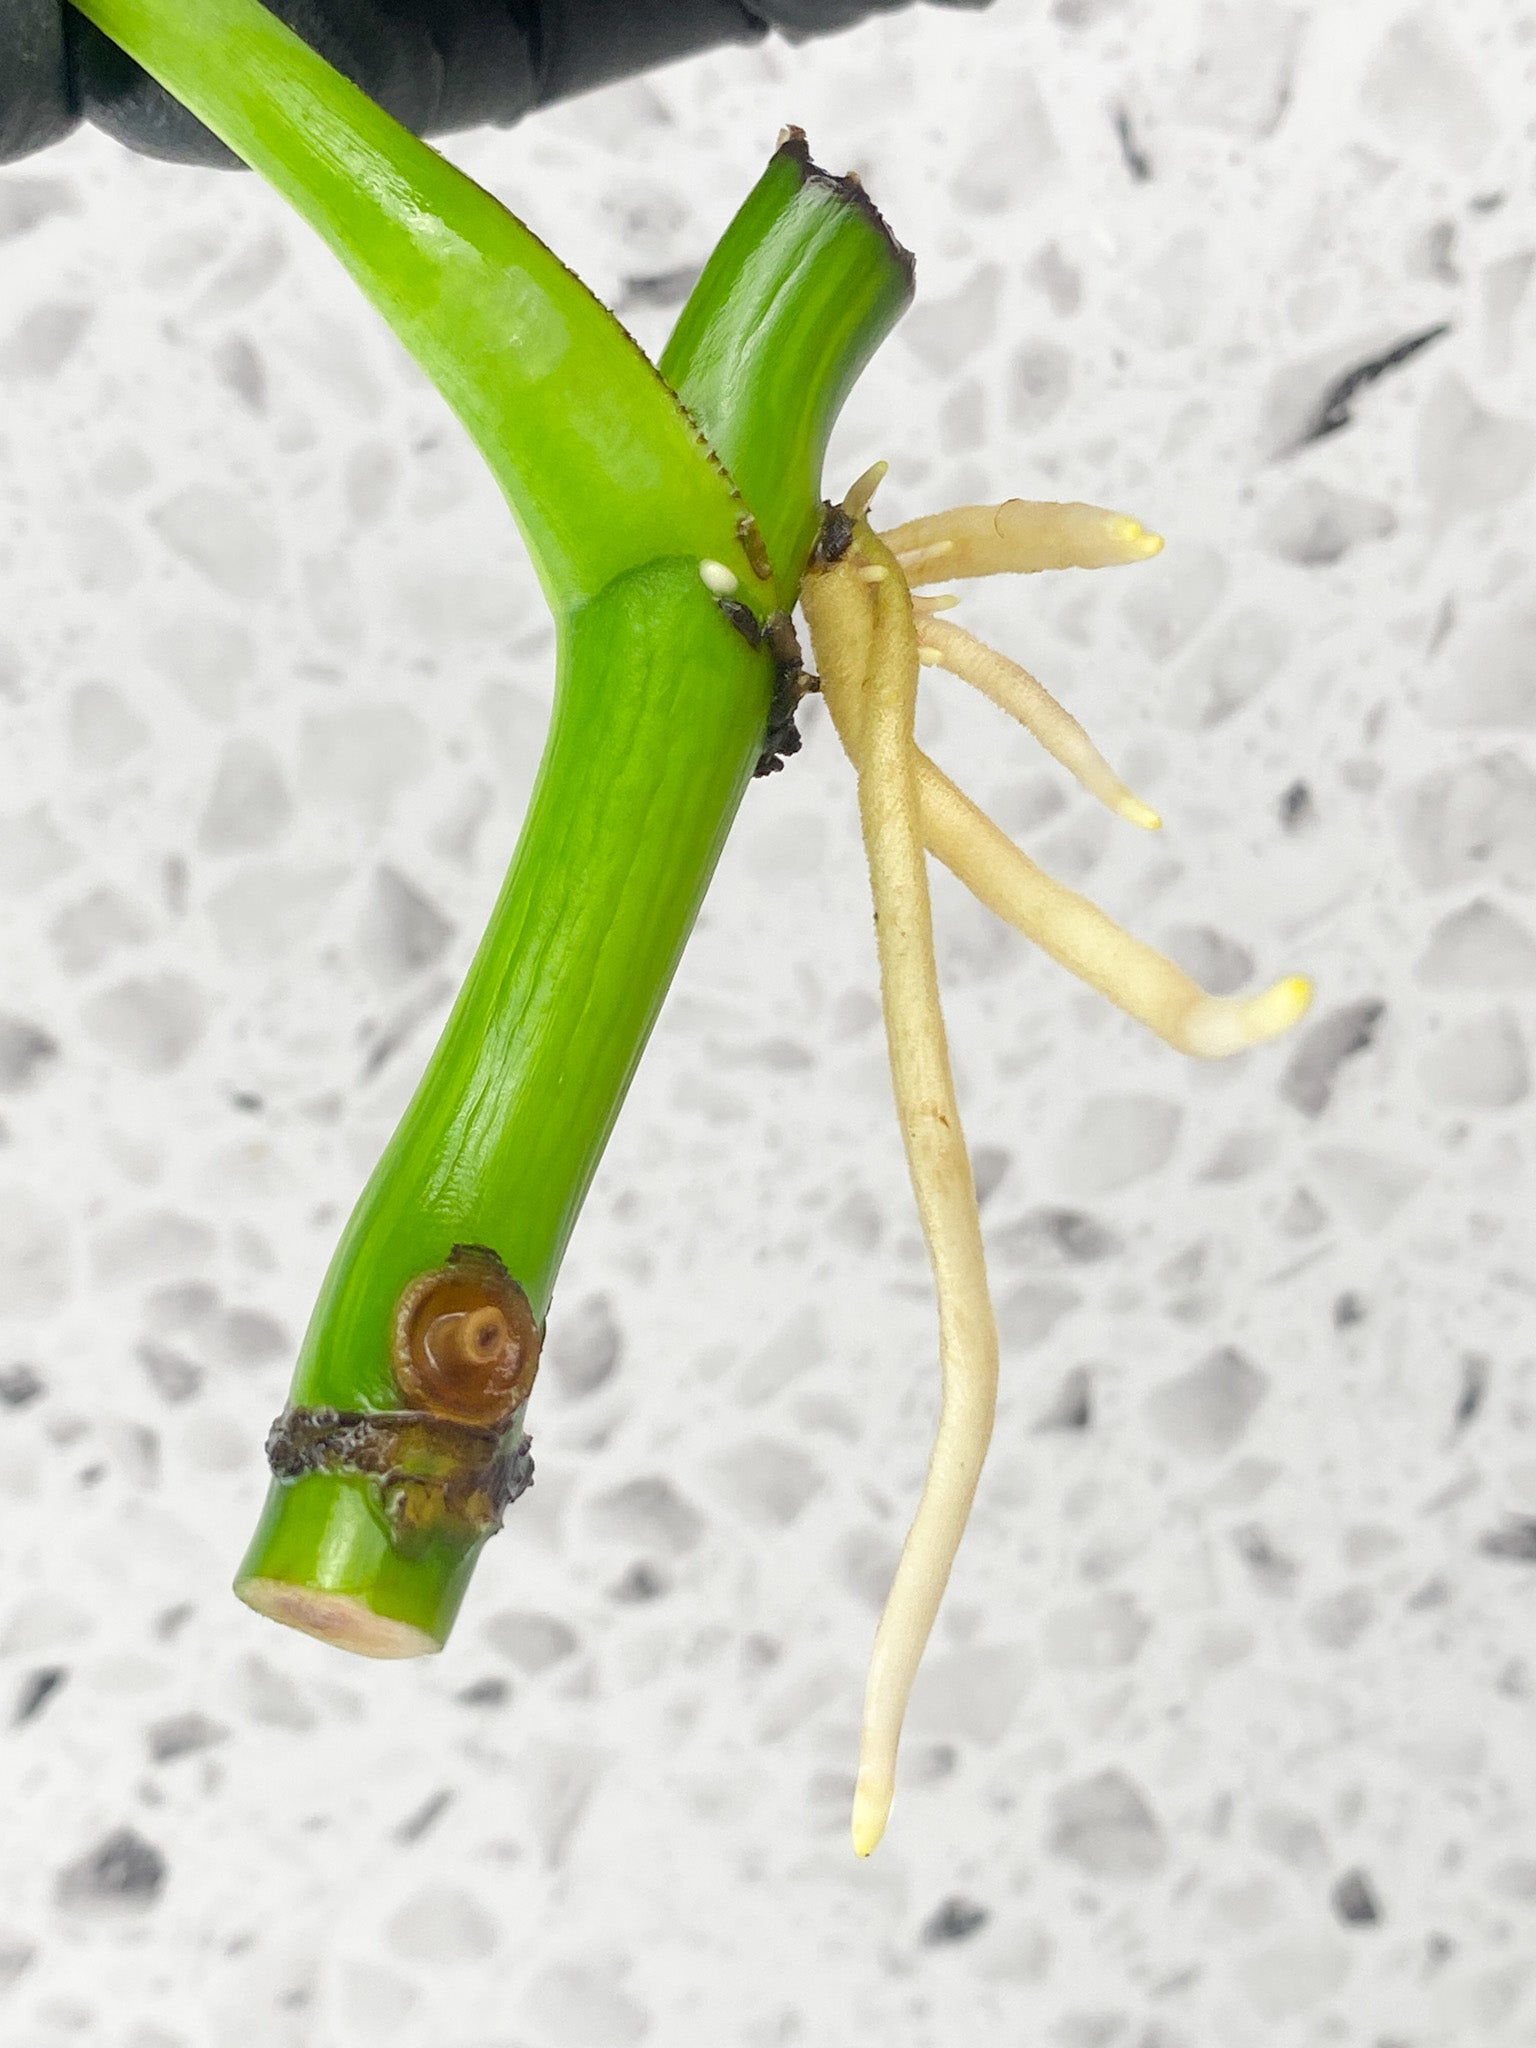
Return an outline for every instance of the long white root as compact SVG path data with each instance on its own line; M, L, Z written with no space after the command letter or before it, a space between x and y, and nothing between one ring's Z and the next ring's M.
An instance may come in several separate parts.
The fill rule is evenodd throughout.
M800 591L827 705L858 778L860 814L874 898L883 1006L897 1109L938 1296L942 1377L941 1413L922 1492L877 1632L866 1690L852 1824L854 1850L867 1857L883 1835L892 1802L898 1745L908 1700L969 1516L995 1416L999 1356L975 1187L956 1101L938 987L924 850L938 857L978 898L1071 971L1178 1049L1202 1057L1224 1057L1284 1031L1307 1009L1310 984L1292 976L1256 998L1217 998L1091 903L1041 871L914 743L914 717L920 665L940 665L973 684L1019 720L1092 794L1135 823L1154 829L1162 821L1116 777L1081 727L1029 672L937 616L953 599L911 597L911 586L932 580L1059 567L1096 567L1147 559L1163 545L1132 519L1085 505L1036 505L1017 500L922 518L879 538L863 516L886 468L878 464L857 481L844 503L853 538L836 560L816 555Z
M1207 992L1172 961L1126 931L1097 906L1044 872L923 753L916 762L921 822L925 844L984 904L1061 964L1177 1050L1200 1058L1222 1058L1256 1045L1290 1028L1310 1005L1311 986L1303 977L1290 976L1254 998L1218 997Z
M907 1702L964 1531L992 1430L998 1375L998 1343L987 1278L975 1186L956 1099L939 996L914 762L913 729L919 663L914 617L903 579L889 554L862 523L844 561L809 574L802 595L830 711L858 772L860 811L875 906L883 1004L897 1109L938 1296L943 1390L940 1420L922 1494L876 1636L867 1688L852 1824L854 1850L867 1857L883 1835L893 1795L897 1749Z

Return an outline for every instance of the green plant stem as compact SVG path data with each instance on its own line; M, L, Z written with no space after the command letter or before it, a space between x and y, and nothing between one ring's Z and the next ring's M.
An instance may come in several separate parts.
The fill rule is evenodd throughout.
M344 1232L300 1352L291 1406L385 1413L401 1406L390 1347L397 1301L459 1243L491 1247L545 1317L562 1253L763 743L774 664L725 617L699 577L701 555L729 565L757 610L792 601L818 521L821 456L843 395L910 297L910 268L859 191L814 169L799 143L780 151L715 252L665 357L689 414L616 323L513 218L339 79L249 0L191 0L161 14L141 0L87 0L87 12L301 207L438 379L502 479L555 599L560 638L556 709L514 861L483 941L425 1076ZM259 1606L272 1586L336 1596L412 1633L421 1649L444 1641L485 1536L449 1530L401 1547L373 1479L324 1469L274 1483L236 1587ZM736 528L748 505L772 551L767 581L755 576ZM542 336L552 322L579 339L560 374L538 372ZM724 449L751 484L744 503L716 453Z
M914 288L912 258L895 243L856 181L830 176L813 163L799 131L790 131L707 263L660 358L659 368L699 423L757 518L776 572L776 601L791 608L820 522L822 467L831 426L874 348L900 317Z
M556 615L657 556L658 517L679 549L720 560L752 585L736 527L744 507L720 465L704 456L695 433L653 365L577 278L508 209L367 98L256 0L80 0L80 8L270 182L331 247L462 419L509 500Z

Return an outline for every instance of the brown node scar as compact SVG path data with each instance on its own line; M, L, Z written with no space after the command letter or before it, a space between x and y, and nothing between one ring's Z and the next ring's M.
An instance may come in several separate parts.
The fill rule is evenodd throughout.
M758 778L781 770L784 759L800 751L803 739L795 723L795 710L816 679L806 679L801 650L791 614L779 609L762 624L761 643L767 646L775 661L775 679L763 749L753 771Z
M762 533L753 515L747 512L737 523L738 540L755 576L761 581L772 581L773 568Z
M726 596L716 598L717 607L730 624L740 633L750 647L756 649L762 641L762 626L757 616L750 607L736 599Z
M543 1338L523 1289L492 1250L479 1246L454 1246L444 1267L412 1282L401 1299L395 1320L394 1367L402 1395L408 1407L451 1421L491 1429L503 1427L532 1390Z
M844 505L823 502L823 521L811 553L810 564L817 567L828 567L842 560L849 550L855 534L855 521Z
M408 1556L440 1534L466 1539L488 1536L500 1527L505 1508L532 1484L533 1468L530 1439L506 1443L499 1430L419 1412L374 1413L305 1406L286 1410L274 1423L265 1446L271 1471L279 1480L296 1480L314 1472L351 1473L379 1480L383 1505L398 1543Z

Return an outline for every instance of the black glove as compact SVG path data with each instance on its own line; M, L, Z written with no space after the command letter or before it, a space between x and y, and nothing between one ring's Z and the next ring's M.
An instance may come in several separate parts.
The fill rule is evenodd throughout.
M724 42L756 41L773 26L793 38L844 27L909 0L621 0L266 0L276 15L405 125L420 134L436 134L490 122L510 124L529 110ZM0 164L19 159L63 137L84 117L141 153L169 160L235 166L233 153L101 32L62 0L0 0ZM989 0L937 0L950 6L985 6Z

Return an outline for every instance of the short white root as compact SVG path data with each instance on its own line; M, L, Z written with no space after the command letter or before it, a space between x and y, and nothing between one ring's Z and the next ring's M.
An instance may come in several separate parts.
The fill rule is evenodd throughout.
M936 579L927 572L942 563L943 578L1129 565L1160 553L1164 542L1131 517L1084 504L1035 502L1016 499L995 505L961 507L908 522L882 536L913 586Z
M920 648L935 664L973 685L1014 718L1101 803L1143 829L1158 830L1163 822L1156 811L1133 793L1109 765L1080 725L1030 672L953 623L926 616L919 622Z

